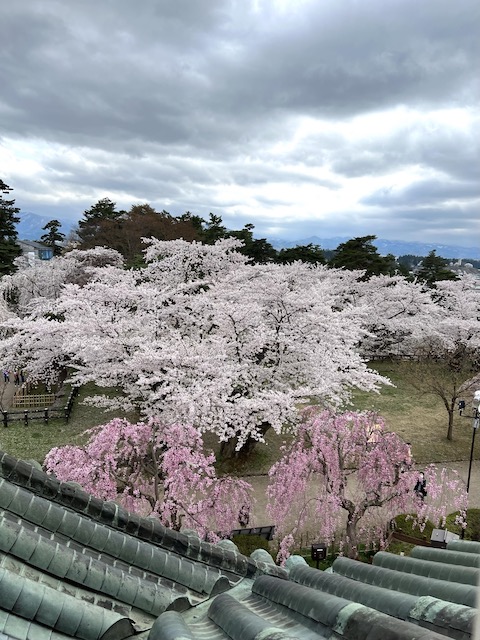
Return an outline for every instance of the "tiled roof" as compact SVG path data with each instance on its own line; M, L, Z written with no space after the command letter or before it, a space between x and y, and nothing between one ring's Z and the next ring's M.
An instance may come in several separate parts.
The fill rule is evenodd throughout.
M272 640L291 638L343 638L353 640L423 640L448 637L466 639L471 637L479 571L480 543L450 542L448 550L418 548L407 558L382 552L375 555L373 566L342 558L335 560L332 573L309 568L300 557L289 558L286 570L275 566L267 551L257 550L250 558L240 555L232 543L207 544L193 535L171 531L152 518L140 518L121 509L117 504L100 501L70 483L61 483L27 463L0 452L0 640L120 639L159 640Z

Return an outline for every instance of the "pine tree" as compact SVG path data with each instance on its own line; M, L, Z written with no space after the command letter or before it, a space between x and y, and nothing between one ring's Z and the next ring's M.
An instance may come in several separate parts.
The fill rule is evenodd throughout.
M395 269L395 259L393 255L381 256L378 252L376 247L372 243L377 237L373 235L357 237L340 244L335 251L333 257L328 264L335 268L344 268L350 270L365 270L364 279L368 279L374 275L391 275Z
M310 243L306 245L298 245L281 249L278 253L276 262L283 264L287 264L298 261L314 264L325 264L326 260L324 251L320 247L320 246Z
M105 244L103 236L110 236L115 233L119 226L119 222L125 212L116 210L116 203L107 198L103 198L96 203L91 208L84 211L84 217L78 222L78 235L80 239L80 248L85 249L92 248L97 245L101 244Z
M15 272L14 259L23 253L17 241L18 237L16 226L20 220L18 216L20 209L14 206L15 200L8 200L3 197L9 194L12 188L7 185L0 179L0 218L0 276Z
M443 280L458 280L456 274L449 269L447 260L441 257L436 255L436 251L432 250L422 261L419 269L417 272L417 279L424 282L429 287L435 288L435 282Z
M212 245L219 240L227 236L227 228L223 225L221 216L210 213L208 221L206 221L205 226L203 233L202 242L205 244Z
M41 241L46 245L52 248L54 256L58 256L62 254L62 249L58 243L62 243L65 238L65 234L59 232L59 228L61 227L61 223L55 219L48 222L42 229L43 230L48 232L41 236Z
M253 234L254 225L250 223L245 225L243 229L227 232L227 236L239 239L243 242L243 247L239 248L239 252L248 257L252 262L263 264L274 261L277 255L277 253L273 246L264 238L260 239L254 239Z

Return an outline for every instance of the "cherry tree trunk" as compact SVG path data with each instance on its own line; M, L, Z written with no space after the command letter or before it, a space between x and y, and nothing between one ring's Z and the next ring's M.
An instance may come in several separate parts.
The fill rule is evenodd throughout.
M220 447L220 454L219 456L221 460L231 460L239 457L240 451L236 449L238 443L236 438L230 438L229 440L221 442Z
M256 440L249 438L243 446L239 449L237 449L238 443L238 438L235 437L221 443L220 448L220 460L237 460L244 459L251 455L258 443Z
M249 457L254 452L255 448L258 444L258 440L251 437L248 438L243 446L239 449L237 449L238 443L238 438L235 437L221 443L220 448L220 458L223 460L244 459ZM259 427L259 431L263 438L271 427L270 423L264 422Z
M449 407L448 412L448 422L447 439L451 441L453 439L454 417L454 409Z
M357 532L358 516L353 516L349 514L348 516L346 528L346 539L344 549L344 554L348 557L354 559L358 559L358 553Z

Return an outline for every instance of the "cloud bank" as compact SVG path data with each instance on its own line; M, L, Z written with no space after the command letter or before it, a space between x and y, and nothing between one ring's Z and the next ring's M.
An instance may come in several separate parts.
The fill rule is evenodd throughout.
M227 227L238 228L251 221L258 235L287 238L372 235L384 238L471 245L480 237L479 139L479 4L474 0L379 1L251 0L102 1L18 0L3 8L1 24L0 171L22 210L76 220L101 197L111 197L122 209L144 201L178 215L188 210L208 218L209 211L221 215Z

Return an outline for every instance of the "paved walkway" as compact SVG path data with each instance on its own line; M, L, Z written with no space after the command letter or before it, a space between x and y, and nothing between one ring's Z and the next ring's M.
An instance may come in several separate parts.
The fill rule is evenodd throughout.
M251 476L242 478L253 486L256 503L252 510L250 522L249 526L261 526L270 524L266 515L266 506L267 502L266 495L269 480L268 476ZM472 466L469 495L469 508L480 508L480 460L474 460ZM469 461L459 461L440 465L447 468L456 470L464 481L467 482L468 474Z
M4 410L8 410L11 406L13 399L14 394L18 387L12 381L9 383L5 383L3 379L3 372L0 372L2 379L0 383L0 409Z

